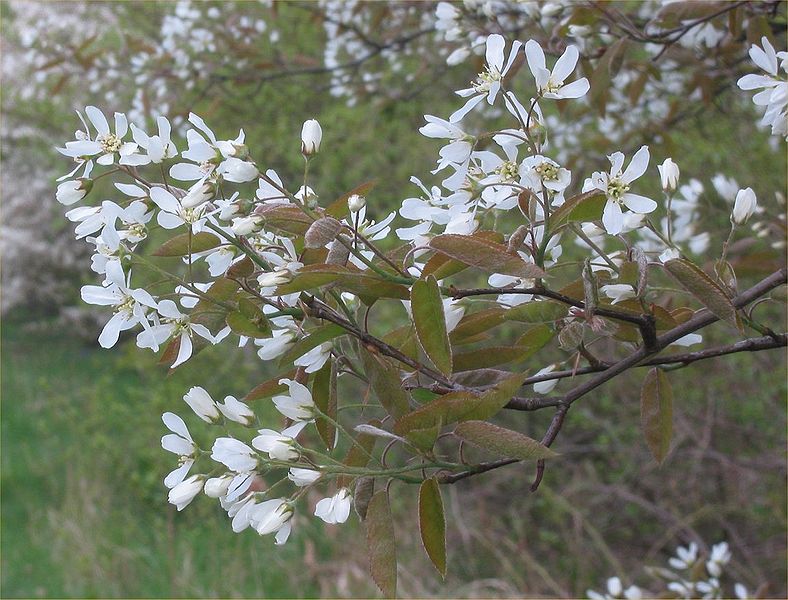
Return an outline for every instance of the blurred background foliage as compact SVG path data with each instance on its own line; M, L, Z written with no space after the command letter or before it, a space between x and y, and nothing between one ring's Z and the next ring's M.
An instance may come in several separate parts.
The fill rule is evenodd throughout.
M4 64L3 125L3 205L8 208L9 194L27 195L42 243L61 244L74 261L23 262L32 286L45 286L55 276L62 284L5 312L2 325L2 571L0 593L3 597L244 597L374 596L358 522L332 528L302 515L290 543L280 548L248 531L237 536L215 502L197 501L181 514L168 504L161 481L173 459L159 448L162 411L182 409L181 397L190 385L204 385L216 397L241 394L275 373L244 349L211 348L168 377L153 355L126 344L105 353L94 344L100 325L61 318L61 309L76 303L80 285L93 279L82 268L85 258L54 200L54 176L69 167L52 148L71 136L78 123L72 110L92 102L108 112L125 111L136 90L133 79L111 101L85 90L77 75L26 102L14 87L37 81L19 52L13 75ZM670 374L675 394L673 449L664 466L656 467L639 432L639 376L630 372L576 405L560 442L561 459L552 464L538 493L529 493L533 467L524 463L446 488L450 557L448 581L441 583L420 548L415 515L416 488L395 492L402 596L580 596L612 575L649 587L641 565L662 565L676 545L695 541L703 548L727 539L735 556L727 573L753 590L768 581L768 596L786 595L786 388L784 351L717 358ZM477 70L467 64L446 68L400 97L361 96L353 106L330 94L323 75L301 75L235 87L217 84L187 91L171 117L191 110L203 116L222 139L244 128L252 155L294 184L303 168L297 145L302 121L315 117L324 127L323 149L313 168L316 192L327 202L367 180L378 181L368 200L370 215L380 220L416 190L407 180L414 174L427 181L439 144L417 134L425 113L446 117L459 103L451 91L464 87ZM733 81L706 110L684 120L674 133L647 131L654 164L671 155L680 165L684 182L695 176L706 184L718 171L731 175L766 199L785 189L785 146L771 147L748 103L733 102L739 93ZM281 39L270 50L308 66L320 63L325 34L319 20L295 4L278 3L276 24ZM165 2L94 3L89 10L110 12L123 27L155 42ZM708 190L703 197L715 248L727 230L728 205ZM2 37L11 48L21 34L15 12L29 3L2 3ZM592 139L584 147L590 169L605 167L603 152ZM539 437L548 415L528 415L522 430ZM764 320L785 325L782 305L765 305ZM707 329L707 341L724 343L730 334L719 327ZM47 3L47 10L67 18L72 3ZM5 271L13 253L4 247Z

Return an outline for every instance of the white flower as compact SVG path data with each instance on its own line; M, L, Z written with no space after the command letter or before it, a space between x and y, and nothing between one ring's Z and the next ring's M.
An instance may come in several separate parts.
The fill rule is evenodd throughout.
M160 301L157 308L159 314L164 318L160 324L154 325L137 335L137 345L141 348L150 348L157 352L160 345L172 337L179 337L179 350L176 359L170 367L175 368L190 358L192 354L193 346L191 338L194 333L214 344L217 340L204 325L190 322L189 318L178 310L177 305L170 299Z
M314 514L328 524L335 524L344 523L349 516L351 505L351 497L349 492L346 488L342 488L333 496L329 498L324 498L317 503Z
M612 304L616 304L627 299L633 298L637 295L635 289L630 284L610 284L601 287L600 289L608 298L612 299Z
M755 211L757 206L757 200L754 191L750 187L739 190L736 196L733 210L730 218L733 223L737 225L742 225L746 223Z
M80 178L79 179L63 182L58 185L56 193L56 200L64 205L69 206L83 199L91 190L93 182L90 178Z
M306 373L312 373L321 369L330 357L333 346L331 342L326 342L309 351L294 361L294 365L305 367Z
M238 183L250 182L258 177L259 172L255 164L232 156L230 156L223 161L216 169L216 173L220 175L227 181Z
M138 146L146 150L147 155L135 154L125 158L123 164L142 166L151 163L158 164L177 155L177 150L171 140L171 126L168 120L162 116L157 117L158 135L149 136L141 129L132 124L131 125L132 136Z
M209 423L217 423L220 419L220 412L215 402L204 388L197 386L190 389L182 398L192 409L198 417Z
M731 559L731 553L728 545L725 541L717 544L715 544L712 548L711 554L706 564L707 572L714 577L720 577L722 573L722 569Z
M622 171L625 156L620 152L616 152L608 157L611 163L611 169L609 173L596 172L592 176L591 180L584 185L584 192L594 188L604 191L607 197L607 202L603 211L602 222L607 232L612 235L617 235L623 231L624 225L624 215L621 208L622 204L637 214L646 214L652 212L657 208L657 203L651 199L629 192L631 183L645 173L649 160L649 152L647 146L642 146L635 154L626 170Z
M273 331L272 338L264 338L255 340L255 344L259 347L257 353L261 360L271 360L284 354L295 342L295 333L289 329L277 329Z
M157 206L161 209L157 216L157 221L164 229L174 229L186 224L190 225L193 233L197 233L201 230L205 220L205 205L196 206L191 208L186 206L172 194L165 189L157 186L150 189L150 197Z
M210 478L205 481L204 492L208 497L215 498L219 498L226 495L231 483L234 480L235 476L231 474L225 474L220 477Z
M115 112L114 117L115 133L111 131L107 119L99 109L93 106L87 106L84 111L97 132L95 140L90 139L89 129L81 114L77 113L85 126L86 134L83 139L67 142L64 149L58 148L59 153L75 158L83 158L98 155L97 163L106 166L114 164L116 153L120 158L120 163L124 165L124 159L137 151L137 143L123 142L123 138L128 131L128 121L125 114Z
M246 473L252 471L257 467L258 459L254 450L242 442L235 438L216 438L212 450L211 458L215 461L223 464L229 469L237 473Z
M189 477L171 489L168 495L168 501L176 506L177 510L180 511L190 503L203 488L205 476L198 474Z
M736 583L734 586L734 590L736 597L740 600L746 600L750 598L749 593L747 589L744 585L740 583Z
M280 379L279 384L287 385L289 390L289 395L274 396L272 399L277 409L281 413L285 416L295 421L307 421L313 419L315 415L315 406L311 393L307 387L295 381L288 379Z
M276 533L275 542L278 545L284 544L288 538L291 531L291 519L293 515L293 509L285 499L280 498L266 501L255 505L249 510L249 521L252 527L261 535Z
M297 487L302 487L310 485L316 481L321 477L321 472L309 469L293 467L289 469L288 477Z
M110 282L108 287L85 285L81 290L81 296L83 301L90 304L109 306L113 306L115 312L111 319L107 322L98 338L99 344L104 348L112 348L117 342L121 332L132 328L140 324L146 329L149 325L147 314L148 310L157 308L157 303L145 289L131 289L126 285L119 262L112 262L108 267L107 276Z
M667 158L662 164L657 166L660 176L662 189L666 191L675 191L678 185L678 180L680 175L680 171L678 166L671 158Z
M167 434L161 438L162 448L177 455L179 459L179 467L168 474L164 480L164 485L169 488L173 488L183 481L199 453L199 449L194 442L183 420L173 413L167 412L162 415L162 420L167 428L173 433Z
M698 549L696 544L693 541L687 548L679 546L677 549L677 557L672 557L669 559L669 563L673 568L681 570L691 568L696 563L697 559Z
M260 451L268 453L270 458L274 460L287 461L296 461L300 457L299 452L294 446L295 438L307 423L306 421L301 421L285 429L281 433L268 429L262 429L258 431L259 435L252 440L252 446Z
M493 34L488 37L486 43L486 70L479 74L478 78L472 84L471 88L460 90L455 93L462 97L470 97L464 106L456 111L450 116L449 121L454 123L459 121L484 99L492 106L501 88L501 82L511 67L522 44L518 40L513 43L508 58L504 65L504 52L505 40L500 34Z
M748 74L739 79L737 83L738 87L743 90L749 90L762 89L753 98L754 105L767 107L761 123L771 126L772 134L785 136L788 132L788 81L778 76L778 68L782 67L783 71L788 71L788 53L783 51L778 54L765 36L761 40L763 50L754 44L750 49L749 54L754 63L768 74L765 75ZM778 57L781 62L778 66Z
M254 413L247 404L238 400L232 396L226 396L223 403L217 403L218 408L226 419L248 426L254 422L255 417Z
M588 92L590 85L585 77L568 84L563 83L574 71L579 58L579 52L576 46L570 44L554 66L552 72L546 68L545 55L540 45L535 40L529 40L525 46L525 52L529 67L536 81L539 96L550 99L569 99L580 98Z
M535 383L533 386L534 392L541 394L547 394L555 388L558 382L558 378ZM552 372L556 369L556 365L552 364L539 370L535 375L536 376L547 374Z
M352 194L347 200L348 208L351 213L356 213L362 209L366 204L366 197L356 194Z
M311 156L319 152L322 139L322 129L318 121L313 119L311 119L304 122L301 134L301 152L306 156Z
M246 236L258 230L263 222L263 218L257 215L249 215L251 216L243 217L233 218L231 228L233 233L238 236Z
M292 277L291 273L285 269L281 269L271 272L264 272L258 276L258 283L261 288L272 288L287 283Z

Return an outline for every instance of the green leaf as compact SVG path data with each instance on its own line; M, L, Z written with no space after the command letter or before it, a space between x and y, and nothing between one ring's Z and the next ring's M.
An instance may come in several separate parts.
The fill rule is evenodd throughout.
M410 443L415 447L423 452L431 452L443 427L443 422L439 420L434 426L421 429L414 429L407 432L404 437Z
M482 394L478 395L471 392L459 391L446 394L404 416L396 422L393 429L395 433L406 436L410 432L414 430L431 428L438 424L446 425L457 422L479 419L483 420L491 418L505 406L521 386L526 374L517 374L502 381Z
M673 396L669 380L662 369L654 368L649 371L644 380L641 391L641 425L646 443L658 464L662 464L669 451L672 432L672 408Z
M419 490L419 528L422 542L429 558L444 580L447 566L446 553L446 522L439 484L435 478L429 478L422 483Z
M247 298L242 297L238 301L239 310L229 312L226 318L226 322L233 332L237 334L254 338L266 338L271 337L272 333L270 325L262 310L253 302Z
M314 376L312 388L312 394L314 402L317 408L333 420L337 419L337 375L334 361L330 359ZM334 448L336 437L336 427L324 417L317 417L316 422L316 427L325 446L329 451Z
M191 254L206 251L221 245L222 241L215 235L207 232L201 232L194 234L186 233L175 236L160 246L157 250L153 252L153 256L168 257L176 257L189 255L189 240L191 237Z
M436 280L433 276L429 276L425 279L419 279L413 283L411 291L411 308L414 322L419 340L424 351L438 370L446 376L452 375L452 362L451 349L446 328L445 318L441 294Z
M524 278L536 278L545 277L545 273L534 264L525 262L519 256L508 253L506 246L477 237L452 234L443 234L437 236L430 241L429 246L435 250L467 265L475 267L487 273L499 273Z
M465 315L451 333L450 338L451 342L455 344L460 343L481 333L486 332L505 321L507 310L499 308L492 308Z
M454 431L455 435L472 444L499 456L524 460L543 459L556 457L557 453L539 442L518 432L503 428L488 422L478 420L459 424Z
M370 352L362 348L360 351L366 375L381 405L390 415L396 419L409 411L409 397L407 391L403 389L397 365L384 357Z
M550 341L556 333L546 325L539 325L526 331L517 342L509 346L497 347L486 347L453 355L453 368L455 373L491 367L508 363L517 360L524 360L533 355Z
M567 222L587 222L596 220L600 218L606 202L606 194L600 190L592 190L587 192L577 195L567 200L553 212L550 218L550 222L551 230Z
M370 570L373 579L386 598L396 598L397 580L397 566L395 533L389 505L388 493L383 489L373 495L367 508L365 524Z
M320 327L314 330L307 336L296 342L293 346L280 360L280 365L292 365L294 361L302 356L314 348L337 337L346 333L344 329L338 325L332 323Z
M742 331L743 329L735 308L730 299L719 285L710 278L707 274L694 264L686 260L678 258L667 261L664 265L665 269L688 291L701 302L715 315L721 320Z
M305 265L294 277L291 281L278 287L275 295L282 295L309 290L326 285L333 284L354 293L373 296L377 298L382 297L401 299L409 299L408 290L405 286L388 281L377 276L348 269L339 265L319 264Z
M509 320L531 323L542 322L552 322L567 316L568 312L568 308L564 305L560 303L552 301L534 301L517 305L506 311L505 318Z

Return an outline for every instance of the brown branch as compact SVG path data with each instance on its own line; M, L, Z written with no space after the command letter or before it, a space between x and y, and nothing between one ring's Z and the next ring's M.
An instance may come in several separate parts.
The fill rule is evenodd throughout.
M456 299L472 296L508 294L525 294L546 297L570 306L576 307L585 310L584 302L541 286L527 288L485 288L463 289L451 289L451 296ZM653 315L631 313L603 307L594 307L594 314L604 317L633 324L639 328L645 346L652 349L656 341L656 330L655 319Z
M728 345L691 352L655 358L642 362L634 367L643 367L669 364L682 365L688 365L694 362L740 352L753 352L778 348L788 346L788 333L782 333L771 336L765 336L757 338L751 338ZM611 367L612 363L600 363L599 365L583 367L573 370L556 371L530 377L524 380L523 385L528 385L540 382L566 378L603 371ZM530 411L552 406L557 406L560 402L561 398L542 397L528 398L514 397L505 408L517 410Z

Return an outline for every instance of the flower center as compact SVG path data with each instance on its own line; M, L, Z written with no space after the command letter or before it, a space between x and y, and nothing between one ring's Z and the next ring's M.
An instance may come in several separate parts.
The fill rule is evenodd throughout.
M133 298L129 296L124 295L120 304L116 305L115 312L118 313L124 313L128 315L132 315L135 302Z
M208 161L201 161L198 166L200 170L201 171L206 174L208 174L212 172L215 166L212 162Z
M122 144L121 140L116 135L112 134L108 134L100 136L97 140L101 145L103 152L107 153L111 153L118 152Z
M535 167L535 171L543 181L553 181L558 179L558 167L548 162L543 162Z
M147 235L146 231L146 226L140 223L136 223L131 225L128 229L128 233L130 237L139 238L144 239Z
M543 91L545 93L554 93L558 91L562 86L563 88L563 83L554 81L552 78L549 78L547 83Z
M496 168L494 172L504 181L512 181L517 177L518 173L518 167L517 163L510 161L506 161Z
M491 88L494 83L501 80L502 76L496 67L489 67L486 71L479 73L476 80L471 83L472 87L479 93L487 93Z
M183 219L185 223L193 224L201 219L204 211L205 205L195 207L191 208L181 208L179 216Z
M630 186L623 181L620 177L615 177L609 181L607 191L608 197L616 201L620 201L623 196L630 190Z

